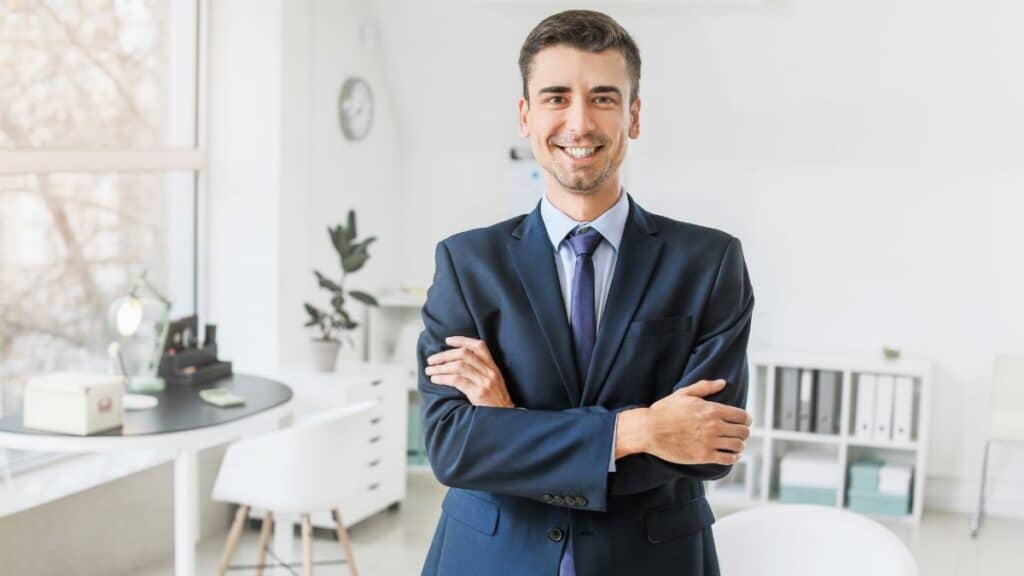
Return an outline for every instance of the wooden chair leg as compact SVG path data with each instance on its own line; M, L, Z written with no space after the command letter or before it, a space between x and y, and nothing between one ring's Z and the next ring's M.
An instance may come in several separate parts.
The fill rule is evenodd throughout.
M257 563L256 576L263 576L264 566L266 558L266 551L272 531L273 521L273 517L272 512L267 511L262 522L257 559Z
M310 517L307 513L302 516L302 536L303 554L304 576L312 576L313 572L312 567L312 530Z
M340 509L332 509L332 514L334 518L338 540L342 547L344 555L352 576L358 576L358 573L347 530L343 523Z
M239 542L250 507L245 505L240 505L238 509L225 546L219 568L219 576L224 576L228 566Z

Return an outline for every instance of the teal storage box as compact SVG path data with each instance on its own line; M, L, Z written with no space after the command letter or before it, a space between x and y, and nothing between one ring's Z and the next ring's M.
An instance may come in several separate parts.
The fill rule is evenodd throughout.
M852 463L849 468L849 486L851 489L863 492L877 492L879 487L879 473L885 462L878 460L863 460Z
M868 492L851 489L847 492L847 508L858 513L893 516L906 516L910 514L911 504L911 494L901 495L891 495L874 492Z
M837 490L833 488L805 487L801 486L781 486L779 490L779 501L785 503L810 504L829 506L835 506L836 500Z

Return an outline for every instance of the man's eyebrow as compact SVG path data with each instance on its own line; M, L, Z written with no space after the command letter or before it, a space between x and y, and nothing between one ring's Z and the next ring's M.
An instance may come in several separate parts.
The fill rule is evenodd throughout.
M621 91L618 87L610 85L601 85L593 87L590 91L591 94L611 93L617 94L621 99L622 95ZM552 93L553 94L563 94L571 92L571 88L564 86L556 86L549 86L539 89L538 94Z
M604 93L614 93L621 98L622 96L620 89L614 86L606 85L600 85L602 86L597 86L591 89L591 94Z
M552 93L557 94L561 94L570 92L572 90L566 86L546 86L548 87L541 88L538 92L538 94Z

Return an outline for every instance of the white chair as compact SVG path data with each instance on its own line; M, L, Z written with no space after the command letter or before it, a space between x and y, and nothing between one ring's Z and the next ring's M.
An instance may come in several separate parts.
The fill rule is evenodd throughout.
M240 504L219 565L219 575L224 576L238 543L251 507L265 510L259 542L257 576L262 574L274 512L301 516L304 572L308 576L312 574L312 528L310 514L328 509L333 515L338 539L352 576L358 574L347 531L342 521L339 503L358 491L358 478L346 463L363 461L367 452L364 430L370 426L371 409L376 402L364 402L318 414L286 429L234 443L228 447L215 483L213 494L215 500Z
M1011 444L1024 445L1024 355L1002 355L995 358L993 369L992 410L988 428L985 439L981 466L982 470L977 503L971 522L971 537L976 537L979 530L984 504L985 489L990 448L994 444Z
M793 504L759 506L726 516L715 523L713 530L722 574L730 576L917 576L917 565L908 549L898 537L879 523L859 514L831 507Z

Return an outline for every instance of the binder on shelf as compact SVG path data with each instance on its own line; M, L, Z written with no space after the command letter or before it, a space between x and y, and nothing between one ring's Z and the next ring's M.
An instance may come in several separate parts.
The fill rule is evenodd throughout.
M814 384L815 378L814 370L804 369L800 371L799 398L799 407L797 412L798 420L798 430L802 432L812 432L814 423L815 395L816 397Z
M854 438L862 440L871 440L874 424L875 392L877 376L863 373L858 376L856 391L856 404Z
M842 372L824 370L818 372L817 393L814 431L823 434L837 434L839 430L841 394L841 386Z
M797 430L798 422L799 385L800 371L796 368L778 368L777 379L776 415L775 429L793 431Z
M891 441L891 429L893 417L893 397L894 377L890 375L878 375L876 383L875 395L874 422L872 440L877 441L887 442Z
M898 442L912 442L912 436L914 405L914 380L910 377L896 377L894 385L892 439Z

